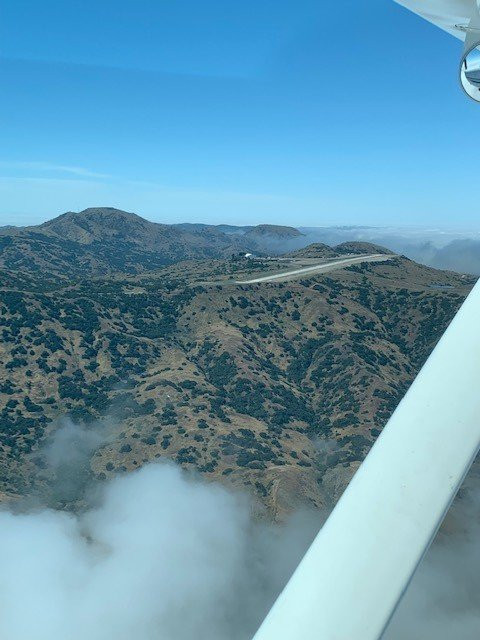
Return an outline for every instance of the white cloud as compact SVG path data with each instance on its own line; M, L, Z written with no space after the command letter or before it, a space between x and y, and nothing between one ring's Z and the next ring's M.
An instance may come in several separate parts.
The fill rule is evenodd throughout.
M15 161L0 161L0 169L18 170L22 172L45 173L60 173L78 176L84 178L91 178L104 179L113 177L111 175L92 171L86 168L82 167L59 164L41 161L23 161L19 162Z
M76 515L47 509L24 513L0 512L0 637L4 640L130 640L134 638L141 640L249 640L296 564L318 525L315 518L298 518L288 526L276 527L252 522L248 502L220 486L194 480L169 463L149 466L109 482L97 507Z

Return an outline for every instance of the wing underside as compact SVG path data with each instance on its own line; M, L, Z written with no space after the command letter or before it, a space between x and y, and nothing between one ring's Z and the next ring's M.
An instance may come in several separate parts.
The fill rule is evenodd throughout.
M465 40L465 32L475 9L476 0L394 0L399 4L408 9L452 35L461 40Z

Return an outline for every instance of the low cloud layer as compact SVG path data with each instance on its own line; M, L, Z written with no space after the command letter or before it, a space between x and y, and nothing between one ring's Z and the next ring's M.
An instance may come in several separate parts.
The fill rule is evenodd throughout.
M451 270L463 273L468 273L476 275L480 275L480 240L467 239L453 241L447 245L436 250L431 259L430 265L438 268Z
M450 512L438 537L416 574L385 635L383 640L477 640L480 632L480 485L479 478L471 474L467 482L468 489L463 489L461 499L456 501Z
M435 268L449 270L476 275L480 275L480 233L475 233L448 231L437 229L413 229L370 227L329 227L301 229L305 235L302 238L305 243L322 242L332 245L347 241L363 241L378 244L418 262Z
M423 264L437 268L476 275L480 275L480 232L449 231L440 229L406 228L355 226L346 226L342 227L313 227L299 228L303 235L290 238L266 237L262 239L262 249L275 255L302 248L313 243L323 243L332 246L349 241L369 242L380 245Z
M37 498L50 507L56 508L71 504L86 499L93 489L92 485L93 479L90 463L92 454L100 447L115 437L116 425L115 421L108 417L100 421L94 422L88 425L78 424L68 418L64 418L59 421L54 436L45 442L42 452L36 458L43 469L48 469L49 480L46 485L39 486L40 494Z
M22 514L0 511L0 637L4 640L129 640L204 640L246 639L252 635L275 596L297 563L318 527L318 516L298 515L288 525L277 527L252 522L248 501L220 487L191 479L171 464L150 465L127 476L119 477L106 485L96 507L77 515L62 511L42 510Z
M195 640L249 640L323 522L325 514L300 512L282 525L260 522L252 517L252 504L246 496L187 474L171 463L153 464L95 487L75 483L79 468L107 437L108 429L101 435L66 422L45 452L58 481L90 495L89 507L74 513L40 507L0 511L0 639L5 640ZM385 636L385 640L476 640L480 626L480 477L472 473L436 542L420 568ZM331 455L336 443L328 442L324 454ZM72 485L68 485L68 465L73 473Z

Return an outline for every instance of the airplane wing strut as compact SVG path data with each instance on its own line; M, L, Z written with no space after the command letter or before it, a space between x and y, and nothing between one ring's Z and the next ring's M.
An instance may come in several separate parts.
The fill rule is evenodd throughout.
M374 640L380 638L422 558L434 537L480 446L480 280L466 300L396 410L255 636L254 640Z

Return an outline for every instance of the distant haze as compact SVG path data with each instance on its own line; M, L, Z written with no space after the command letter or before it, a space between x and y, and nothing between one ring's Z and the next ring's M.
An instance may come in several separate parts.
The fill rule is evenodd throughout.
M331 246L350 241L370 242L384 247L413 260L431 267L476 275L480 275L480 230L456 229L437 227L346 225L305 227L296 225L292 219L289 226L259 224L255 225L209 224L201 222L186 222L163 226L177 229L184 232L197 233L203 230L215 232L218 240L227 237L235 249L235 239L239 249L256 250L274 255L278 255L302 248L314 243L324 243ZM121 211L116 209L98 207L87 209L79 214L67 214L77 216L89 212ZM7 233L16 227L9 225L0 226L0 233ZM157 216L149 216L148 220L161 222ZM125 214L145 223L145 218ZM50 221L56 223L66 216L60 216ZM18 220L19 226L23 220ZM150 242L155 241L151 236Z
M262 248L275 254L281 254L307 246L313 243L324 243L331 246L350 241L368 242L383 246L399 254L431 267L476 275L480 275L480 231L468 231L418 227L387 227L346 225L344 226L307 227L297 226L302 235L293 236L265 235L262 239ZM219 228L228 234L240 235L243 229L250 229L250 227L228 227L224 225Z
M343 226L307 227L297 227L302 235L291 237L265 237L263 249L276 254L284 253L307 246L312 243L324 243L331 246L350 241L369 242L386 247L394 252L431 267L476 275L480 275L480 231L464 231L435 228L356 226L347 225Z
M364 227L345 227L299 228L305 235L305 241L312 242L323 242L334 245L346 241L352 240L374 242L416 261L436 268L480 275L480 231L461 231L437 229L390 227Z

